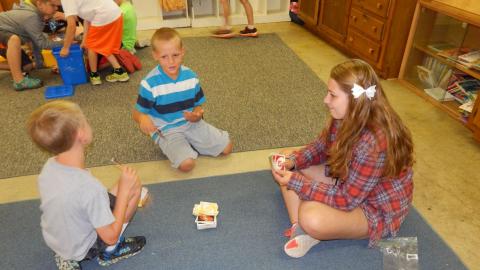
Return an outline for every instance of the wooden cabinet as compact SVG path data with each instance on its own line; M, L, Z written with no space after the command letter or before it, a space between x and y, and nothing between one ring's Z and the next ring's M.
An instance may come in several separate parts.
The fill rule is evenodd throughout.
M480 10L476 13L472 13L461 7L446 4L442 1L430 0L420 0L417 6L400 73L400 81L420 96L443 110L451 116L459 120L472 130L476 139L480 141L480 98L476 98L480 92L480 59L477 65L473 63L467 63L461 60L466 52L480 52Z
M360 58L372 65L380 76L384 78L394 78L398 76L412 17L415 8L416 0L301 0L299 16L306 22L305 26L322 38L350 56Z
M469 128L473 131L474 135L474 138L479 141L480 141L480 99L477 99L477 101L471 115L467 124Z
M317 29L320 32L326 33L328 35L334 40L344 40L347 33L348 17L349 12L350 0L324 0L320 2L319 7L320 12L318 16Z
M299 6L301 7L299 10L299 14L298 14L307 25L316 25L318 20L318 10L320 2L321 1L315 0L299 0Z

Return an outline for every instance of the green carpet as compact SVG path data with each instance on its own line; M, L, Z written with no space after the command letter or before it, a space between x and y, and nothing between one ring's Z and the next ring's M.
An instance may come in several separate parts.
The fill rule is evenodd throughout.
M186 50L185 65L193 69L199 76L207 100L204 106L205 112L205 120L217 127L228 131L235 145L234 151L238 152L281 147L303 145L314 139L325 123L326 112L323 102L326 86L303 61L274 34L265 34L256 39L248 38L238 38L227 40L206 37L184 38ZM94 142L88 150L87 167L107 165L113 156L122 162L127 163L166 159L159 148L140 132L131 116L131 112L136 99L139 82L155 65L149 48L139 50L138 55L142 59L143 70L132 74L129 83L111 83L105 82L100 86L93 87L88 84L77 86L75 96L69 99L80 104L94 129ZM43 97L45 88L16 93L11 87L10 73L0 72L0 124L2 131L0 150L0 178L5 178L39 173L42 166L48 155L38 150L30 141L25 131L25 122L30 112L38 106L47 102ZM46 85L57 85L62 83L60 77L45 70L32 72L32 76L43 78Z

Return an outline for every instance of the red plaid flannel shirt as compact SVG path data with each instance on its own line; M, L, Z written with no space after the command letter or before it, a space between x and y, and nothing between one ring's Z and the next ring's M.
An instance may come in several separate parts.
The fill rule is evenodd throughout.
M413 186L413 173L412 168L405 169L398 177L386 179L382 175L386 159L386 140L382 132L373 133L368 130L364 130L359 140L354 146L352 157L348 165L348 174L346 178L334 185L327 184L310 180L298 171L294 172L288 184L288 188L295 191L302 200L309 200L318 201L340 210L349 211L359 207L363 210L369 224L370 247L374 246L382 237L389 236L394 237L398 231L401 224L405 218L412 200ZM326 153L331 144L335 140L335 136L340 123L337 120L327 134L328 142L323 138L319 138L299 151L294 152L292 157L295 163L295 169L300 170L311 166L325 163L328 158ZM330 177L328 164L324 172Z

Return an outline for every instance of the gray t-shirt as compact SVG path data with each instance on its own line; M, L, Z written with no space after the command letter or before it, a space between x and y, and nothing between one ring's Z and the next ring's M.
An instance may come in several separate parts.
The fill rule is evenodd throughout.
M97 239L96 228L102 227L107 225L113 223L115 219L110 208L107 190L89 171L63 165L57 162L55 157L51 157L45 164L38 178L38 184L41 200L40 208L42 212L41 221L42 234L47 245L60 256L65 259L82 260L93 245Z

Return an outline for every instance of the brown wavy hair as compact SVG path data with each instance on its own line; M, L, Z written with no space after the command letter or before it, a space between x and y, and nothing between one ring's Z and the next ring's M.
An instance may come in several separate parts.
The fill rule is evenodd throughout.
M386 140L386 161L383 173L383 177L391 178L400 175L403 170L412 166L414 162L413 151L413 144L410 132L398 115L391 106L384 93L378 77L372 67L364 61L356 59L352 59L335 66L331 71L330 76L349 97L348 109L337 133L336 138L329 150L329 158L327 162L333 175L343 179L348 175L348 164L352 157L353 146L358 142L364 129L369 129L376 137L377 143L381 140L378 136L384 136ZM376 84L376 92L374 97L370 101L364 93L359 98L354 98L351 91L354 83L361 86L365 89ZM326 139L327 132L335 122L332 118L322 136Z

